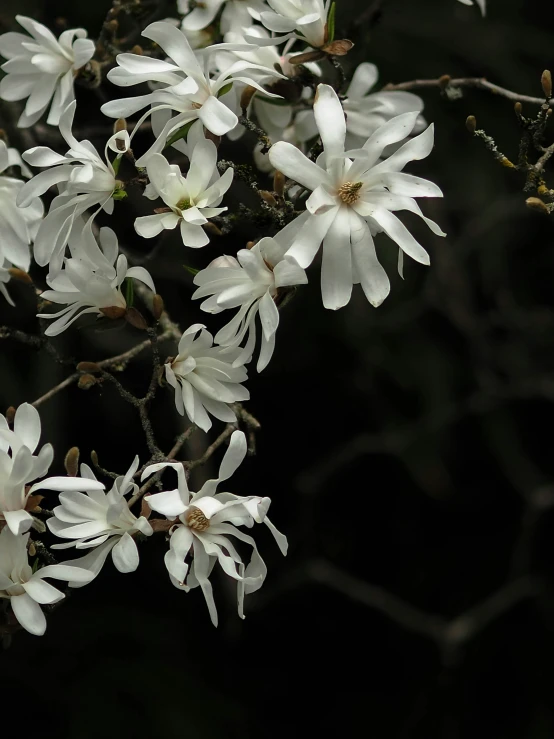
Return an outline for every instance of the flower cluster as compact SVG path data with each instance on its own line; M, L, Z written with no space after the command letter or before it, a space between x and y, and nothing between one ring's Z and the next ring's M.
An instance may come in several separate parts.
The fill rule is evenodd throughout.
M243 616L244 596L262 586L267 571L253 538L243 530L265 522L285 555L288 543L267 518L270 498L217 492L241 464L247 452L246 434L236 428L244 419L249 363L264 371L274 354L281 309L317 269L319 251L322 305L334 311L347 305L358 283L371 306L380 306L392 288L378 252L394 247L401 277L405 255L426 266L430 255L398 215L404 211L418 215L436 237L445 235L437 223L424 215L416 199L442 197L439 186L405 169L432 154L435 128L423 119L423 100L410 92L377 90L378 70L370 61L361 62L348 79L339 59L354 45L347 39L335 39L335 4L327 0L215 0L191 4L178 0L179 18L153 22L141 30L143 45L129 49L92 43L84 29L65 30L58 39L43 25L21 15L16 18L28 35L12 32L0 35L0 54L4 59L0 99L25 102L17 125L30 128L49 110L46 121L64 143L61 147L33 146L20 154L0 139L0 291L12 307L16 304L5 285L16 275L35 282L42 332L39 343L68 330L86 314L102 321L123 318L149 335L137 351L151 345L154 369L147 396L136 399L98 364L91 367L139 408L151 456L140 470L137 456L125 475L114 474L109 491L86 464L62 477L45 478L54 457L49 443L37 452L42 428L37 410L27 402L0 420L0 598L10 599L14 617L32 634L44 633L45 621L40 605L57 602L64 594L43 580L51 576L78 588L96 577L109 556L120 573L134 571L139 563L137 541L163 531L170 541L165 561L171 582L180 590L202 589L214 625L218 621L209 577L216 562L238 585L238 613ZM207 433L215 420L228 424L224 439L230 439L217 476L192 494L187 485L188 464L158 450L144 415L160 385L174 393L176 414ZM213 333L196 321L183 330L165 314L149 270L137 263L108 222L118 208L123 217L133 212L129 230L155 268L164 255L158 252L164 232L173 232L171 245L185 256L195 248L202 267L194 271L191 307L215 316L232 311ZM86 133L79 116L73 81L88 82L93 67L103 88L103 134ZM31 532L47 530L61 541L51 548L87 550L81 557L59 565L44 563L34 549ZM59 503L44 525L37 491L59 492ZM169 465L177 474L177 488L145 494ZM249 136L250 162L234 162L233 141ZM159 326L174 343L173 356L162 355ZM134 306L135 288L155 320L146 320ZM247 563L235 548L235 539L253 549ZM237 243L238 224L249 232L249 242ZM230 237L215 255L220 237ZM484 14L484 0L476 0Z

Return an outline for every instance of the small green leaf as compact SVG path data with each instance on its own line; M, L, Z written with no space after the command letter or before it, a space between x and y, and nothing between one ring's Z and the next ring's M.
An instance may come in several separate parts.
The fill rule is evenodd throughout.
M229 83L225 85L218 91L217 95L218 99L227 93L231 90L233 86L233 82L229 82Z
M125 282L125 296L127 308L133 307L134 297L134 289L133 280L130 278L126 278L124 282Z
M194 276L195 275L199 272L199 270L195 268L191 267L187 265L183 265L183 266L188 272Z
M327 21L327 27L328 33L327 43L334 41L335 31L335 20L336 4L334 1L331 5Z
M117 201L122 200L127 197L127 192L121 187L116 187L112 194L112 198Z
M114 172L114 173L116 177L118 173L120 168L121 161L121 157L119 154L113 162L112 165Z
M32 574L35 574L39 568L39 561L38 556L34 561L32 565Z
M193 120L187 123L179 129L168 139L164 149L168 148L170 146L178 140L186 138L190 129L192 125L195 121Z

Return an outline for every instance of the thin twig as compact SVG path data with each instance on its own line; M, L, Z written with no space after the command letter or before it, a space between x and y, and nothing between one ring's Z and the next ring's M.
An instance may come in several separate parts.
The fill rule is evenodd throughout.
M196 425L191 425L178 437L174 445L165 458L166 463L174 460L177 455L184 444L190 437L196 428ZM156 482L161 478L162 472L161 471L154 474L137 492L128 502L128 507L131 508L152 486Z
M100 361L95 363L102 369L111 369L117 371L122 371L128 362L139 354L151 345L151 340L147 339L121 354ZM81 372L75 372L36 400L31 404L35 407L39 406L56 395L59 392L77 381L82 374ZM166 340L171 338L175 338L175 331L173 325L167 329L158 337L158 342Z
M390 83L381 88L385 91L407 91L428 88L437 88L444 89L448 87L455 88L473 88L482 89L510 100L540 105L545 103L544 98L529 96L512 91L492 83L484 78L453 78L447 79L444 76L436 79L417 79L396 84ZM549 101L550 107L554 106L554 98Z

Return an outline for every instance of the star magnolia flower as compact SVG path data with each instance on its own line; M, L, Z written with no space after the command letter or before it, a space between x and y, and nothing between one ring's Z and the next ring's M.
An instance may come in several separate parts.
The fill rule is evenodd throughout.
M319 48L326 43L326 31L327 17L331 3L330 0L267 0L272 10L258 13L251 13L256 20L260 20L267 29L279 33L285 33L289 35L273 39L277 43L292 37L305 41L312 47Z
M20 191L24 184L22 180L3 174L8 168L17 166L26 177L32 175L22 161L17 151L12 148L8 148L4 141L0 140L0 231L1 235L0 244L0 283L7 283L10 279L9 268L14 266L24 271L28 270L31 258L29 246L34 239L40 226L44 210L42 202L38 197L32 199L26 208L18 208L16 202ZM11 305L14 305L4 285L0 284L0 291Z
M263 238L249 250L244 248L238 252L237 259L227 256L217 258L208 267L196 274L193 283L199 286L192 298L196 299L211 296L200 305L202 309L210 313L218 313L226 309L240 308L235 316L215 337L216 344L236 348L248 333L248 338L244 349L234 362L239 365L246 362L251 358L256 341L256 316L259 315L262 331L261 346L257 367L258 373L268 365L274 350L276 332L279 322L278 305L285 292L282 288L308 283L305 271L292 259L283 257L290 244L283 236L284 230L272 238Z
M271 501L257 496L242 497L227 493L216 493L218 485L232 476L245 457L247 448L244 433L236 431L231 436L230 443L220 466L218 477L207 481L197 493L189 493L183 464L177 463L163 463L151 465L144 471L142 479L167 466L176 470L178 478L178 489L146 496L145 500L152 509L172 520L178 517L178 521L171 530L170 549L165 556L165 562L172 584L186 592L199 585L203 592L213 624L217 626L218 620L211 584L208 577L217 560L224 571L238 583L238 609L240 617L244 619L243 608L244 595L256 591L263 583L268 569L259 554L254 539L239 530L237 526L251 527L256 523L266 523L284 556L287 552L287 539L275 528L266 515ZM248 544L253 548L252 558L246 568L231 541L230 536ZM193 555L190 564L184 561L189 555Z
M247 379L247 370L242 366L234 366L233 361L240 352L236 350L226 350L218 346L213 346L213 336L200 324L194 324L183 333L178 346L178 355L170 362L165 365L166 380L175 389L175 402L177 410L181 415L187 415L190 421L207 432L213 425L208 413L225 422L235 422L237 417L228 404L249 399L249 391L240 384Z
M436 235L445 236L438 225L424 216L413 197L443 196L440 189L432 182L400 172L409 161L422 159L429 155L433 145L433 127L404 144L390 158L378 162L385 147L403 140L409 135L417 121L418 112L408 113L395 117L375 132L364 145L363 149L345 153L344 146L346 127L343 110L335 91L329 85L319 85L313 110L325 150L314 164L295 147L285 142L277 142L268 153L274 167L313 192L306 203L307 211L296 219L299 230L288 253L304 268L312 262L323 241L321 281L324 307L337 309L349 303L353 283L360 282L366 296L373 305L378 306L389 293L390 285L387 275L377 259L372 233L382 230L407 254L422 264L429 264L429 255L393 212L399 210L408 210L420 216Z
M21 626L33 635L44 635L46 628L46 620L40 604L53 604L63 599L66 595L45 581L45 578L72 581L81 585L88 583L93 577L86 570L64 564L46 566L33 572L28 560L27 547L30 534L14 535L6 526L0 534L0 598L9 599L15 617Z
M145 517L137 518L129 509L125 496L137 493L138 487L132 480L139 466L138 455L126 474L117 478L109 492L105 493L101 484L101 489L88 490L87 495L77 490L86 489L96 477L88 465L81 465L81 478L66 478L69 484L65 492L60 484L57 489L62 491L59 497L60 505L53 509L54 517L47 520L47 525L51 532L60 538L74 540L66 543L52 545L52 549L63 549L73 547L92 550L83 557L65 563L89 571L92 579L98 575L110 552L115 566L122 573L132 572L137 569L139 562L139 554L133 535L139 532L148 537L154 532ZM80 483L82 488L76 488L75 483ZM77 583L71 585L78 588Z
M70 102L74 101L74 79L76 72L92 58L95 50L94 42L86 38L88 32L81 28L64 31L57 40L50 30L43 25L25 16L17 15L16 20L32 37L20 33L10 32L0 36L0 55L8 59L1 67L6 74L0 83L0 98L6 101L17 101L28 97L25 109L18 122L18 127L28 127L34 125L44 113L51 102L52 102L46 123L57 126L62 113Z
M54 274L61 269L65 250L74 222L90 208L97 208L91 219L102 209L109 215L113 214L114 202L112 197L118 188L114 167L108 158L108 150L115 152L118 160L129 147L129 136L126 130L118 132L109 139L105 148L105 159L101 157L89 140L77 141L71 132L76 106L74 101L65 110L60 120L60 132L70 148L65 157L42 145L32 148L23 154L24 160L33 166L49 168L34 177L22 187L17 202L20 207L26 207L38 196L44 193L52 186L57 184L61 192L52 202L49 212L41 224L36 237L34 247L34 258L40 266L50 265L50 272Z
M381 91L369 93L378 81L378 70L374 64L364 62L357 67L346 93L346 98L341 102L346 116L346 147L351 148L359 148L374 131L394 117L407 112L422 112L424 105L423 100L413 93L402 91ZM305 142L318 135L318 131L313 111L299 111L295 119L295 130L300 141ZM420 115L412 134L420 133L425 127L427 122ZM393 152L385 150L385 155Z
M40 417L37 410L26 402L17 408L12 432L5 417L0 414L0 522L4 521L15 535L28 531L32 524L33 518L25 509L28 497L34 491L34 487L27 492L25 488L28 483L46 474L53 459L53 449L51 444L44 445L37 456L33 454L39 443L41 432Z
M464 4L469 5L477 4L481 10L482 14L485 15L486 13L486 0L475 0L475 4L473 0L458 0Z
M265 95L279 97L266 91L253 79L236 74L248 69L256 69L256 65L243 61L237 61L214 79L210 79L211 55L221 50L235 50L235 44L219 44L194 52L184 34L170 23L161 21L151 24L141 34L156 42L167 54L169 61L131 54L117 55L118 66L108 73L108 77L113 84L126 87L145 82L156 82L167 86L142 96L111 101L100 108L105 115L117 118L127 118L149 104L153 107L137 121L134 131L138 130L142 122L153 113L163 110L176 111L178 115L168 118L151 148L137 160L137 166L145 166L151 155L161 152L173 135L192 121L200 119L208 131L219 136L224 135L238 124L238 116L220 99L233 83L242 82L263 91ZM248 45L243 45L241 49L249 49Z
M219 0L206 0L198 5L189 13L189 0L178 0L177 5L179 13L186 15L182 24L182 28L187 31L199 31L210 25L219 12L220 8L224 6L219 22L221 31L224 35L228 31L242 28L251 24L252 18L248 9L252 8L259 13L267 7L262 0Z
M154 154L148 159L147 168L150 184L145 190L145 196L151 199L161 198L167 206L154 215L140 217L135 220L135 231L145 238L152 238L165 229L174 229L179 223L181 236L185 246L196 248L204 246L209 243L209 238L202 227L212 217L219 215L228 209L217 207L232 183L234 171L229 167L221 177L217 171L217 148L211 140L203 139L196 144L192 151L189 170L186 176L181 175L179 165L171 165L162 154Z
M56 336L65 330L83 314L95 313L99 316L106 315L106 310L111 309L108 317L119 317L125 313L128 306L120 288L125 279L137 279L145 284L155 293L155 287L149 272L143 267L128 267L127 258L118 252L118 243L116 234L109 228L100 229L100 242L102 249L99 248L90 228L86 227L83 232L80 247L72 258L65 258L63 269L54 276L47 276L47 283L51 289L42 292L41 299L68 306L56 313L37 314L39 318L56 319L45 331L46 336Z
M298 52L291 53L291 49L297 39L290 39L280 53L274 45L255 47L249 51L224 52L216 56L218 67L221 71L231 63L228 59L239 58L260 65L264 71L250 73L260 83L271 89L271 85L278 82L280 75L278 69L290 80L282 84L294 85L290 81L299 73L300 67L289 62L290 57ZM255 94L251 100L250 108L259 124L273 142L286 139L285 130L291 124L293 117L293 106L280 101L276 104L262 94ZM274 43L266 29L258 26L251 26L238 32L229 32L224 36L226 43L245 44L247 39L252 42L258 41ZM228 134L232 141L241 137L246 129L240 124ZM320 76L322 72L318 64L306 63L303 67L307 68L312 74ZM267 160L266 170L271 168L265 154L262 160L262 168ZM257 154L255 154L256 163L259 167ZM273 70L270 75L267 70Z

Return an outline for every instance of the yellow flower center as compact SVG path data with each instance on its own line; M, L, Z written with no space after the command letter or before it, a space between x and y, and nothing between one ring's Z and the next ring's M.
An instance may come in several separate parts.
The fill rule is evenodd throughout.
M176 205L176 208L181 211L187 209L191 207L191 203L189 199L185 198L181 198Z
M205 531L209 527L210 523L202 511L198 508L194 506L191 506L188 511L186 515L186 522L190 528L199 531Z
M343 202L349 205L353 204L355 202L359 199L359 192L362 187L363 183L361 182L354 183L350 182L346 182L341 185L338 191L338 195Z

